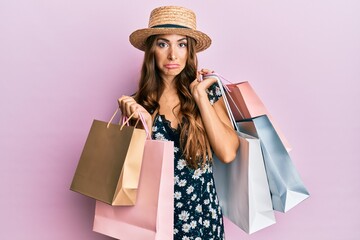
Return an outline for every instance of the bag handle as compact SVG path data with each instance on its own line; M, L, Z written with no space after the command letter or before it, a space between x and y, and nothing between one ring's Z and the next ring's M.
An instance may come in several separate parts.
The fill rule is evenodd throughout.
M230 93L231 91L224 82L225 81L231 84L235 84L230 81L226 79L222 76L218 74L214 73L212 73L204 76L204 78L214 77L215 78L218 80L218 84L220 88L222 91L222 94L225 95L224 98L228 97L230 99L237 111L244 120L245 118L241 111L237 105L235 101L231 96ZM227 95L223 94L225 92L226 94ZM229 101L227 99L225 100Z
M145 120L145 119L141 113L139 112L133 112L129 117L123 116L120 119L119 126L121 121L122 123L120 127L120 131L122 130L125 125L129 126L129 122L132 117L133 119L134 114L137 113L138 113L139 117L134 126L134 127L138 127L137 126L140 120L142 122L144 129L145 130L147 139L151 139L150 132ZM116 110L109 121L107 125L107 127L108 129L110 125L114 118L117 114L120 109L121 108L117 108Z
M237 106L234 100L229 93L230 92L230 88L229 90L225 84L224 86L222 79L226 80L227 81L226 79L215 73L212 73L204 75L204 79L212 77L216 79L220 89L225 105L229 118L234 127L237 132L240 132L238 126L237 126L235 118L231 110L230 105L228 100L228 96L230 98L236 109L238 111L242 118L243 118L243 115L240 110Z

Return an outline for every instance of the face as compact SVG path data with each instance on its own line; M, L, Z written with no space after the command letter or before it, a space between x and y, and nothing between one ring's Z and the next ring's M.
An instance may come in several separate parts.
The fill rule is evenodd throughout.
M156 38L155 43L155 57L156 65L160 71L160 75L161 75L163 79L169 79L171 80L182 71L185 67L188 55L187 45L187 41L186 36L181 35L177 35L160 35Z

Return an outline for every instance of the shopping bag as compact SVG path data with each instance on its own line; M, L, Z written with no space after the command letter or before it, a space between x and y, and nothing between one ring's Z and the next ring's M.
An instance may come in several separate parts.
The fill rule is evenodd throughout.
M245 133L256 137L260 139L264 159L265 167L269 184L274 210L282 212L286 212L297 205L304 200L309 197L309 193L301 179L297 170L271 122L267 115L263 115L252 119L237 122L239 130Z
M96 203L93 231L122 240L162 240L173 239L173 224L174 202L174 149L173 142L169 141L153 140L146 140L143 158L137 201L135 206L119 206L115 207L98 201Z
M231 163L225 164L219 161L215 155L213 163L214 178L217 186L221 186L217 190L219 201L223 211L224 216L247 233L251 234L275 223L275 218L264 164L260 142L258 138L240 132L233 114L230 107L229 101L225 93L224 85L218 76L210 75L217 78L220 91L221 91L225 105L229 118L233 125L240 141L240 145L235 158Z
M248 119L263 115L267 115L273 125L286 148L288 152L291 150L291 146L280 129L276 124L273 118L258 95L256 93L248 81L237 83L227 83L225 90L228 89L227 93L231 110L234 115L235 120L238 121L245 119ZM224 80L224 78L220 78Z
M136 201L137 190L139 182L142 158L147 134L145 129L141 129L131 126L127 126L125 121L121 124L112 124L111 122L118 110L117 110L109 122L94 120L87 138L70 187L71 190L112 205L134 205Z
M247 233L251 234L275 223L275 217L266 174L264 164L261 147L259 139L240 132L237 133L240 140L240 145L235 160L228 164L221 163L215 156L213 169L215 182L217 186L221 186L217 190L219 201L223 211L223 215Z

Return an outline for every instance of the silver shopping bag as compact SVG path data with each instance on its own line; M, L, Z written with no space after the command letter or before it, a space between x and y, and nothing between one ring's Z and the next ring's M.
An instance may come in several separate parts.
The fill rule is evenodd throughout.
M214 155L214 161L213 172L216 185L220 186L217 190L219 201L223 211L224 216L243 230L250 234L276 223L266 174L262 152L259 139L241 132L238 128L234 116L232 112L221 81L217 75L212 74L206 77L212 77L217 78L219 87L230 119L236 131L240 141L240 145L235 159L231 163L225 164L221 162Z
M274 209L281 212L286 212L297 205L304 200L309 197L309 193L301 179L299 174L280 138L274 128L267 115L262 115L254 118L238 122L237 123L239 130L260 139L265 165L268 180Z
M220 203L224 216L246 232L250 234L276 223L266 174L264 164L261 147L259 139L240 132L237 133L240 140L240 145L235 160L228 164L221 163L215 156L213 168L213 172L216 185L220 186L217 190Z

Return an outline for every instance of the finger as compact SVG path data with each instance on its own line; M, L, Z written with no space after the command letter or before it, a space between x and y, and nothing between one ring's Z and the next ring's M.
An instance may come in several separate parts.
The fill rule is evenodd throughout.
M203 79L202 75L198 70L197 74L197 78L194 80L197 80L197 82L201 82Z
M123 114L125 114L125 103L124 103L128 97L129 96L124 96L124 95L118 99L118 104L120 109Z
M133 117L136 119L139 118L138 111L139 113L138 108L139 110L139 104L135 103L137 102L132 102L130 105L130 115L132 115L134 113Z
M202 74L207 74L215 72L214 71L207 69L201 69Z
M134 101L131 97L125 96L127 97L122 97L120 101L119 100L120 106L121 112L122 112L124 116L129 116L131 114L130 110L130 106L133 101L134 103Z
M216 82L217 82L217 79L212 77L208 77L210 78L206 78L200 83L199 84L201 85L201 89L207 89Z
M208 77L210 78L206 78L202 81L207 83L205 84L209 86L207 87L209 87L216 82L217 82L217 79L213 77Z
M118 98L118 102L120 108L121 105L123 100L127 98L128 96L123 95L122 97Z
M126 115L129 116L133 113L134 113L136 108L136 104L137 104L133 99L129 98L130 99L127 99L124 101L125 105L124 104Z
M203 69L205 68L201 69L201 73L207 73L208 71L208 69Z

